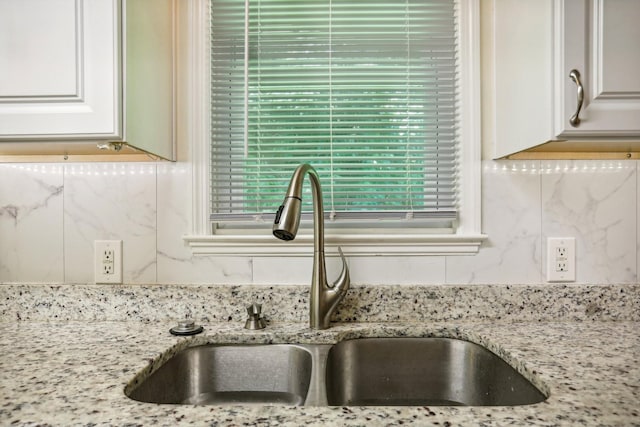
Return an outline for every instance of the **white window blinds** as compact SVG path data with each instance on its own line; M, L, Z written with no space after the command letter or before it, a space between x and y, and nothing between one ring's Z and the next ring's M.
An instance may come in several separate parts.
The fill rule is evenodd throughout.
M353 216L373 219L390 217L452 219L456 218L457 122L457 75L456 0L296 0L211 0L211 180L212 220L247 219L274 214L286 190L292 173L299 163L311 163L321 177L325 208L336 219ZM310 210L311 196L305 200Z

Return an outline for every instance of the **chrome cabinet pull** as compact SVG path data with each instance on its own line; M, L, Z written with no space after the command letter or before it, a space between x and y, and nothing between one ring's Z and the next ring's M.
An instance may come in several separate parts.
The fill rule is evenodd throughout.
M577 88L577 108L575 113L571 117L569 121L572 127L578 127L581 121L579 114L583 105L584 97L584 89L582 84L580 80L580 74L578 70L574 69L570 71L569 77L576 84Z

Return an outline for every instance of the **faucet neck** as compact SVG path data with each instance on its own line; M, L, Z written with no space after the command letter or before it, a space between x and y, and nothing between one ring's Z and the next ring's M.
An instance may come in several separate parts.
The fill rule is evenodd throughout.
M311 184L313 204L314 249L314 253L324 253L324 214L322 192L319 176L314 168L310 165L305 163L298 166L294 172L287 191L286 197L293 197L302 200L302 191L305 175L308 174ZM322 256L322 263L324 268L324 256Z

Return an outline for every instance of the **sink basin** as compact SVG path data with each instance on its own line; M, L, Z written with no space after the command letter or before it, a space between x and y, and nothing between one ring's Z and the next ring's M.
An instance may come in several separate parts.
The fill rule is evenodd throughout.
M370 406L374 405L431 406L439 405L502 406L533 404L546 400L545 395L502 359L482 346L466 341L447 338L361 338L341 342L335 345L319 344L202 345L185 349L177 353L149 375L131 383L125 389L126 395L138 401L165 404L263 404L321 406Z
M126 391L127 395L134 400L153 403L194 404L249 404L253 403L264 404L300 405L305 402L313 369L311 353L300 345L273 345L207 345L188 348L176 354L142 382L131 390Z
M540 402L547 399L538 389L498 356L483 347L467 341L444 338L367 338L340 342L331 348L328 354L326 370L326 395L328 405L349 406L397 405L461 405L484 406L522 405Z

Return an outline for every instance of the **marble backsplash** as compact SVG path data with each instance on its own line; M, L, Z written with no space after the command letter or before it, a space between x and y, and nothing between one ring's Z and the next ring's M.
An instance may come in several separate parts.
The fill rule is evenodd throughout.
M292 260L272 257L194 257L181 237L190 232L192 174L189 162L168 163L0 164L0 283L88 284L93 282L93 241L100 239L122 239L124 247L124 281L128 284L207 284L296 285L310 282L311 257ZM638 282L638 205L639 161L484 161L482 175L482 231L489 236L476 256L380 257L354 257L349 260L353 283L370 285L487 284L545 284L545 243L547 237L575 237L577 252L577 284L632 284Z

